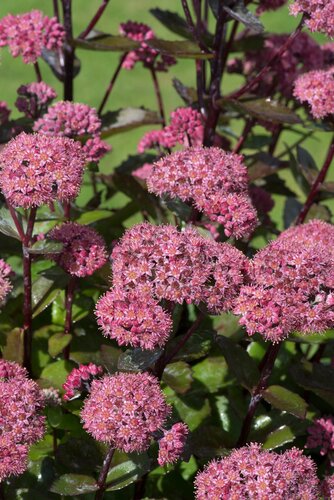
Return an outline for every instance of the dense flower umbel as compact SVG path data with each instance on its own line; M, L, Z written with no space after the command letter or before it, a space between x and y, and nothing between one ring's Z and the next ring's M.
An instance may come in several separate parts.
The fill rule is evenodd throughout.
M79 368L75 368L69 373L63 386L65 393L63 397L65 400L69 400L80 394L82 392L89 392L91 384L94 378L98 378L103 375L104 371L103 367L90 363L87 365L80 365Z
M14 475L19 475L23 473L27 468L27 464L28 446L24 444L18 444L14 443L12 439L8 436L0 433L0 483L9 476Z
M12 286L8 278L9 275L12 271L11 267L2 259L0 259L0 302L3 301L7 294L11 291L12 287ZM0 361L0 368L1 366L1 359Z
M23 113L28 117L35 119L40 116L40 114L46 111L47 107L51 102L51 101L57 97L56 91L51 87L44 82L34 82L26 85L22 85L18 88L17 92L19 96L17 99L15 104L18 110Z
M334 69L333 67L328 70L312 71L300 76L296 81L294 87L294 95L300 102L305 102L310 106L312 115L316 118L323 118L334 113Z
M324 498L324 500L334 500L334 475L326 477L322 482L321 485L321 492Z
M165 430L163 438L159 442L159 447L158 462L160 466L175 462L179 459L184 449L185 444L189 430L187 426L183 423L174 424L170 430Z
M49 234L49 238L59 242L63 243L63 248L61 252L53 257L56 262L67 272L74 276L83 277L93 274L98 269L104 265L107 259L107 254L104 239L95 230L87 226L84 226L74 222L69 222L54 228Z
M316 474L315 465L312 460L303 455L301 450L294 448L279 454L261 449L260 445L254 443L249 446L234 450L228 457L213 461L205 467L204 471L198 474L195 481L196 495L196 500L233 500L251 500L255 499L260 500L274 499L287 500L295 499L314 500L319 498L319 486Z
M266 11L271 10L275 10L287 3L287 0L260 0L259 5L257 9L257 13L260 14Z
M133 68L137 62L143 62L144 67L153 68L157 71L167 71L169 66L176 64L176 60L172 57L166 54L160 54L160 58L158 51L148 46L145 42L155 38L155 34L151 28L145 24L131 21L120 24L120 34L130 39L140 43L140 47L134 50L131 50L127 55L123 63L122 67L129 70L133 69Z
M18 364L19 363L9 361L2 359L0 359L0 381L6 381L10 379L16 378L17 379L22 378L24 379L28 377L28 373L26 369Z
M316 31L324 33L330 37L334 37L334 0L295 0L290 6L290 14L297 16L299 13L306 14L306 18L305 22L309 29L314 32Z
M1 169L0 186L10 205L27 208L47 204L55 200L68 201L75 198L79 194L84 165L84 157L82 153L80 144L70 139L58 137L51 137L41 134L28 134L22 133L10 141L0 153L0 165Z
M171 113L170 121L170 125L167 126L160 130L154 130L146 133L142 138L138 144L138 152L143 153L146 149L161 148L170 149L179 144L186 146L202 146L204 130L202 116L197 110L188 107L186 108L178 108Z
M308 429L309 436L306 443L306 448L320 448L320 455L329 455L332 465L334 465L334 417L332 416L322 418L316 419L313 423Z
M318 69L322 69L324 60L324 53L319 45L306 33L301 33L293 41L284 53L271 67L266 73L258 84L253 90L259 95L272 97L275 88L289 98L292 98L293 86L294 82L299 75L308 71ZM251 50L246 52L244 60L236 59L232 59L229 63L229 68L230 72L234 72L241 73L251 80L274 55L287 40L290 35L284 34L273 34L265 38L263 48L259 50Z
M219 311L228 309L239 290L244 278L247 268L247 260L240 251L227 244L216 243L201 236L193 228L188 228L180 233L175 227L166 225L157 226L145 223L134 226L126 232L120 242L115 247L112 254L113 264L113 282L115 287L128 291L132 290L139 295L145 296L149 293L156 299L160 300L164 299L180 303L184 302L197 304L201 302L207 302L210 308Z
M135 292L125 292L117 288L113 288L100 298L96 306L96 310L97 322L105 336L116 339L119 345L130 345L134 347L139 347L143 349L152 349L163 346L166 342L172 330L172 317L153 299L149 295L144 296Z
M62 47L64 38L64 28L57 22L56 18L50 18L46 16L39 10L33 10L33 11L18 15L14 15L10 14L0 20L0 47L8 46L13 57L22 56L24 64L35 63L42 54L43 49L51 50L55 50Z
M257 223L256 213L248 194L248 179L247 170L242 161L242 157L233 153L228 153L218 148L211 148L188 148L183 151L173 153L156 162L151 175L147 182L149 190L160 196L166 194L172 197L178 197L184 201L192 201L198 210L203 211L212 221L216 221L224 225L226 236L234 236L238 238L249 236L255 228Z
M112 148L109 144L102 140L97 135L95 137L88 139L86 143L84 144L83 149L87 161L92 162L98 163Z
M247 332L251 335L257 332L263 334L265 338L275 342L283 339L290 333L297 330L303 333L309 333L320 332L333 326L334 318L334 255L331 242L334 236L334 226L318 221L313 221L309 223L288 229L281 234L279 238L257 253L252 262L250 270L252 284L242 287L239 297L236 299L234 312L242 316L240 323L246 327Z
M59 135L73 138L77 138L84 135L90 135L94 136L100 133L101 127L101 121L98 116L96 110L85 104L75 103L68 101L60 101L49 107L48 112L34 124L34 131L39 131L49 135Z
M152 433L161 429L171 411L164 398L158 379L147 373L119 373L112 376L106 376L102 379L93 381L90 394L85 401L81 416L84 423L84 428L96 439L110 444L116 448L126 452L143 451L149 447Z

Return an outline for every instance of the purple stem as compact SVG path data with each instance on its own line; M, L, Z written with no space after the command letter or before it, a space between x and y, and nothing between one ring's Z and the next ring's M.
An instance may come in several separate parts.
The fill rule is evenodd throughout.
M276 52L269 60L265 66L262 69L252 80L247 83L237 91L231 94L230 97L231 98L237 99L246 93L253 88L253 86L257 84L262 78L265 74L279 58L280 58L302 31L304 23L304 18L303 16L300 22L296 29L289 37L286 41Z
M122 68L123 63L128 53L124 53L121 57L119 62L107 88L104 96L98 110L98 113L100 116L103 110L112 91L116 81Z
M23 364L31 376L31 362L32 340L32 290L31 267L31 256L28 249L30 245L35 221L37 208L33 206L30 210L26 232L22 245L23 259L23 277L24 291L23 314L24 321L23 326L24 359Z
M256 120L254 119L250 119L246 121L243 132L238 141L233 151L236 154L240 152L248 136L256 122Z
M85 39L87 36L93 29L103 14L109 2L109 0L103 0L102 3L98 9L96 13L90 22L87 27L79 36L80 39Z
M70 334L72 330L72 311L75 292L77 280L75 276L71 276L65 292L65 306L66 312L64 330L64 334ZM64 359L68 360L70 355L70 344L68 344L63 351L63 355Z
M23 242L25 238L25 235L22 227L20 223L15 210L7 201L7 205L10 213L15 225L21 240L21 242Z
M150 70L153 82L154 88L155 93L158 105L160 117L162 122L162 127L166 127L166 123L164 109L161 91L160 88L157 76L155 69L151 66Z
M116 448L110 447L104 460L100 474L98 479L97 484L99 488L95 495L95 500L101 500L103 497L106 486L106 479L110 468L111 462Z
M34 64L34 68L36 75L37 81L39 84L42 80L42 77L39 64L37 61Z
M196 27L192 18L192 17L188 4L187 0L181 0L181 2L189 29L195 40L198 44L200 48L203 52L210 53L210 51L206 45L205 45L201 39L201 37L199 31Z
M319 188L325 179L334 156L334 136L329 148L324 164L313 184L311 190L303 207L296 221L296 225L301 224L304 222L307 215L313 203L318 192Z
M72 0L62 0L63 11L64 19L64 25L66 36L66 40L64 48L65 61L64 64L65 75L64 82L64 100L69 101L73 101L73 90L74 68L74 49L71 44L73 36L72 21Z
M59 14L59 11L58 0L53 0L54 16L55 18L56 16L58 23L60 18Z
M247 441L248 436L250 431L253 418L258 405L263 397L263 393L268 386L269 379L271 375L274 365L276 359L280 349L281 343L272 344L271 342L268 348L266 354L265 354L260 366L261 372L259 381L257 385L253 391L246 416L244 420L239 439L236 446L239 447L243 446Z

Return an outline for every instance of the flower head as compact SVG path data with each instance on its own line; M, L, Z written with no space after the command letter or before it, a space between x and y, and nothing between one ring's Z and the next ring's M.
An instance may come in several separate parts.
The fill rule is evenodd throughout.
M83 147L83 151L86 157L86 161L97 163L112 149L110 145L104 141L100 139L100 137L96 136L87 140Z
M8 46L13 57L22 56L24 64L35 63L42 54L43 49L51 50L55 50L62 47L65 33L61 24L54 18L50 18L46 16L39 10L33 10L33 11L18 15L9 14L0 20L0 47Z
M102 379L93 381L90 394L85 401L81 416L84 423L84 428L97 440L109 443L116 448L126 452L143 451L148 448L152 434L162 427L170 413L170 408L167 404L161 391L158 379L146 373L121 373L111 376L106 376Z
M172 57L166 54L160 54L160 58L158 51L150 47L146 42L156 37L151 28L145 24L131 21L128 22L120 24L120 34L130 39L140 43L140 47L129 52L123 62L123 68L130 70L134 67L137 62L143 62L144 67L153 68L157 71L167 71L169 66L176 64L176 60Z
M49 233L49 237L55 241L63 243L63 247L62 252L54 256L54 260L67 272L74 276L83 277L93 274L98 269L104 265L107 259L107 254L104 239L95 230L87 226L84 226L74 222L69 222L57 227L56 227Z
M90 388L93 380L102 376L104 372L103 367L90 363L87 365L80 365L79 368L75 368L69 373L63 386L65 392L64 397L63 395L64 400L69 400L80 394L82 392L90 392Z
M18 475L22 474L26 470L28 463L27 459L28 451L28 446L25 444L16 444L8 435L4 434L0 434L0 483L9 476L14 475Z
M333 456L334 446L334 417L332 416L316 419L313 423L308 429L309 436L308 436L306 444L306 448L316 448L320 447L320 455L326 455L328 454ZM334 465L333 457L331 461Z
M300 102L305 102L310 106L312 115L316 118L323 118L334 113L334 69L330 68L329 70L324 70L312 71L300 76L295 82L294 89L294 95Z
M149 190L160 196L166 194L173 198L178 197L184 201L192 201L198 210L202 211L213 221L217 221L225 226L225 235L239 238L250 236L257 224L256 213L248 194L248 181L247 170L242 161L242 157L233 153L227 153L218 148L188 148L183 151L173 153L166 156L154 164L153 173L147 181Z
M15 104L18 110L23 113L28 117L35 119L40 116L40 114L46 111L47 107L51 102L51 101L57 97L56 91L51 87L44 82L34 82L26 85L22 85L18 88L17 92L19 96L17 99Z
M306 18L305 23L312 32L320 32L325 34L330 37L334 36L334 0L295 0L290 6L290 13L296 17L299 13L306 14Z
M204 470L198 474L195 481L196 499L201 500L217 498L235 499L253 499L265 500L269 498L279 498L283 500L289 500L293 498L315 500L319 499L318 482L316 474L315 465L312 460L303 455L301 451L296 448L288 450L281 454L264 450L257 444L254 443L248 446L233 450L229 456L212 462L206 466Z
M8 107L8 105L6 101L0 101L0 125L4 125L8 120L11 113L11 111Z
M282 6L288 1L286 0L260 0L260 1L259 5L257 9L257 13L260 14L266 11L272 10L276 10Z
M2 259L0 259L0 302L3 301L12 288L12 286L8 278L8 276L11 272L12 270L10 266ZM1 365L1 359L0 361L0 367Z
M313 221L301 226L293 227L283 232L278 239L268 245L257 253L251 262L250 269L251 285L242 286L239 297L234 302L235 307L234 312L241 315L240 323L245 326L249 335L259 332L267 339L275 342L284 339L290 332L299 331L305 334L309 333L320 332L332 326L334 319L334 253L330 242L334 235L334 226L320 221Z
M98 116L96 110L85 104L75 103L68 101L60 101L49 107L48 112L34 124L34 130L45 134L63 136L75 139L79 138L80 136L89 135L95 136L101 131L101 121Z
M159 447L158 462L160 466L175 462L179 459L184 449L185 444L189 430L187 426L183 423L174 424L170 430L165 430L164 435L159 442Z
M324 498L324 500L334 500L334 475L326 477L325 478L322 482L321 487L321 492Z
M26 369L15 362L8 361L4 359L0 359L0 381L7 381L14 378L17 379L22 378L24 379L28 377L28 373Z
M111 338L116 339L119 345L129 345L151 350L157 347L162 347L166 342L172 330L172 320L169 314L152 298L149 295L145 296L140 295L135 292L125 292L122 290L113 288L100 298L96 306L96 311L97 321L104 335Z

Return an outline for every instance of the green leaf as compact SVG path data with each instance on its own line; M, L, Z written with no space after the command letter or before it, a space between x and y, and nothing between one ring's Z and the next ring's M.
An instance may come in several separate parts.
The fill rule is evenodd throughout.
M251 12L246 8L243 0L233 0L235 1L225 2L229 5L223 5L223 9L235 20L240 22L246 26L247 28L256 33L262 33L264 30L264 28L258 17Z
M226 384L226 380L228 373L228 368L224 357L220 356L215 357L208 357L193 366L193 373L194 379L198 381L205 386L206 389L211 393L215 393L220 389Z
M164 201L165 204L167 208L183 221L188 221L192 213L192 208L180 199L176 198L177 199L171 199Z
M65 360L59 360L48 365L44 368L41 374L41 379L45 380L49 382L51 386L57 389L61 389L64 382L68 374L75 366L75 364L69 361Z
M178 94L188 106L189 106L198 101L198 98L196 89L192 87L189 87L183 84L179 79L175 78L172 79L173 86L176 91Z
M183 361L178 361L167 365L163 373L162 381L170 387L176 392L182 394L186 393L190 388L193 380L191 367Z
M267 438L263 444L263 448L270 450L284 445L287 443L294 441L296 437L294 433L289 426L284 425L270 433Z
M94 478L86 475L78 474L66 474L63 475L53 483L50 489L50 492L55 493L62 495L74 496L92 492L97 491L98 487Z
M228 446L225 442L225 434L220 427L209 425L202 425L191 434L189 441L190 452L197 457L207 461L216 457L221 457L225 456L229 453Z
M332 329L333 330L328 330L325 332L321 334L307 334L307 335L299 333L294 333L289 336L289 341L299 343L314 344L318 344L327 343L334 340L334 330Z
M76 222L83 225L87 225L92 224L101 220L104 220L110 218L114 215L110 210L98 209L99 210L94 210L83 213L77 220L76 218Z
M185 361L189 361L196 360L202 358L210 351L212 344L212 331L204 330L199 332L195 332L176 355L174 356L173 361L181 360ZM167 346L167 355L173 351L178 344L182 342L184 335L179 335L170 341Z
M177 58L204 59L209 59L213 58L213 53L206 53L200 50L196 42L188 41L173 41L157 39L154 38L146 41L147 45L156 50L164 54L168 54Z
M284 223L284 228L286 229L290 227L294 222L297 218L303 206L296 198L292 197L287 197L284 207L283 219Z
M140 44L124 36L116 35L116 36L108 34L95 31L92 35L83 39L79 38L72 40L72 45L77 48L88 50L99 51L106 51L127 52L135 49L140 47Z
M151 351L145 350L138 348L135 349L129 349L120 355L118 361L118 369L125 371L140 371L145 370L150 367L154 365L155 363L160 357L162 353L162 349L156 349Z
M274 407L292 414L299 418L304 419L306 415L307 409L307 405L306 401L297 394L281 386L277 385L271 385L263 392L263 396L266 401Z
M106 482L107 486L106 491L116 491L122 489L136 481L145 474L150 471L151 464L149 458L147 454L143 454L137 455L134 454L132 459L115 466L108 473Z
M334 406L334 371L331 367L323 365L319 363L304 362L302 363L293 365L290 370L292 377L296 383L305 389L311 391L326 401L330 405Z
M39 255L58 254L62 252L63 248L63 244L58 242L45 240L41 240L34 243L28 250L29 253L35 255Z
M259 372L256 364L252 358L249 355L246 350L228 338L221 336L216 336L215 340L222 350L227 363L232 372L242 386L251 391L252 389L257 383L259 379Z
M223 107L226 106L248 115L264 121L269 121L274 123L283 124L287 123L292 124L298 124L303 123L296 113L277 101L263 98L259 99L257 98L253 99L247 98L242 100L226 99L221 99L217 102Z
M48 422L52 427L56 428L60 425L63 415L62 411L60 406L57 406L53 407L47 407L46 411Z
M133 108L129 107L129 108L120 109L115 111L110 111L101 116L102 124L101 138L105 138L120 133L126 132L135 128L145 125L161 124L161 120L157 113L154 111L143 108Z
M23 329L19 328L15 328L6 334L6 345L2 348L3 357L8 360L18 362L16 363L22 364L23 362L24 347L23 346Z
M99 465L103 462L103 452L98 443L87 435L82 438L77 438L71 437L65 442L61 442L56 451L56 463L57 467L61 466L63 470L73 473L80 474L89 474L96 470ZM80 424L79 417L75 420Z
M55 357L63 351L65 347L67 347L70 343L72 339L72 334L56 333L50 337L48 341L48 351L51 357L55 358Z
M6 235L7 236L14 238L20 241L22 241L21 240L15 225L9 211L5 208L3 206L0 210L0 232ZM20 221L20 216L17 212L17 216Z

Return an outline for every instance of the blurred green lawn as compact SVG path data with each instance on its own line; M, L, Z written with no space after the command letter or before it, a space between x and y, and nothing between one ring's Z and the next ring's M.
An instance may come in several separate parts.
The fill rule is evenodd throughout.
M119 54L110 52L93 52L78 50L77 54L81 61L81 72L75 80L75 101L84 102L92 106L98 106L119 59ZM150 8L156 7L182 13L180 0L111 0L104 15L96 28L117 35L119 23L130 19L147 23L154 29L160 38L176 39L177 37L162 26L149 12ZM122 71L105 110L113 110L129 106L143 106L153 109L157 108L149 73L139 65L132 71ZM0 75L1 87L0 100L6 100L12 108L16 98L16 89L23 83L35 80L33 68L23 64L21 58L13 59L5 48L1 53ZM182 59L167 73L160 73L159 77L167 113L182 103L172 86L171 81L174 76L179 78L187 85L195 85L194 61ZM114 151L102 162L102 171L109 172L130 154L135 154L138 140L148 128L143 127L132 132L111 137L110 141ZM52 16L52 0L0 0L0 18L10 12L15 14L33 9L40 9ZM286 7L273 13L266 14L261 18L267 32L291 32L299 21L289 15ZM74 22L74 34L78 35L86 26L100 4L100 0L73 0ZM322 163L329 139L329 133L320 132L305 143L305 147L310 151L318 165ZM41 65L43 79L57 89L60 99L62 96L62 89L60 84L54 77L46 64L42 60ZM227 75L224 80L223 91L225 94L235 87L239 80L235 77ZM292 143L299 137L294 134L284 133L284 143ZM294 185L294 181L289 173L283 173L288 183ZM332 167L330 177L334 179Z

